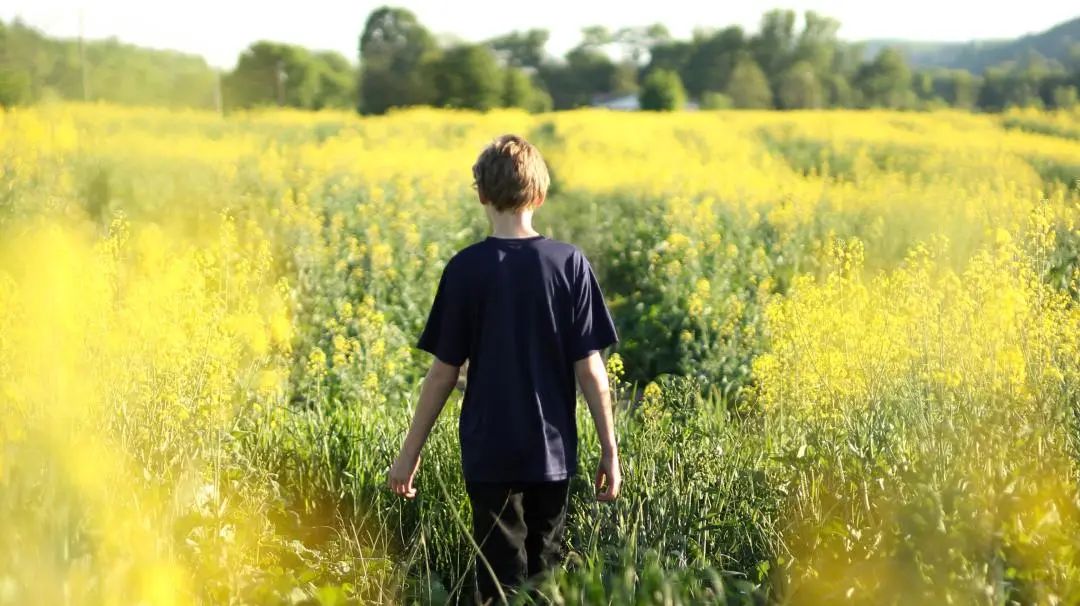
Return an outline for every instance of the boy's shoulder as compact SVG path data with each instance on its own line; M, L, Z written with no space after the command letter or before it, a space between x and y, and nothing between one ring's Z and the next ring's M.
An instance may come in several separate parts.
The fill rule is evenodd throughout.
M571 243L554 239L546 238L540 242L552 251L560 254L565 257L583 255L583 253L579 247Z
M540 239L527 242L528 246L538 251L543 255L561 261L584 258L584 253L580 248L571 243L551 238L545 237ZM474 261L483 259L490 255L492 250L497 250L501 244L506 244L495 239L485 238L462 248L449 259L448 266L469 264Z

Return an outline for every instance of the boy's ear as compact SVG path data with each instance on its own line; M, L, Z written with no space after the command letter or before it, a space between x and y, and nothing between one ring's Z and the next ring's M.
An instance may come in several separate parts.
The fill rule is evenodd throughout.
M546 199L546 194L540 194L537 198L533 205L533 208L537 208L541 206L542 206Z

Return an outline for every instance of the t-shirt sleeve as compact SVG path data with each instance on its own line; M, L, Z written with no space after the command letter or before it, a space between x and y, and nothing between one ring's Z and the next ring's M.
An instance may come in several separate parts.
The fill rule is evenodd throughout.
M447 364L460 367L468 357L469 345L469 318L466 289L452 270L452 263L448 263L441 276L426 324L416 344L418 348L433 354L437 358Z
M599 351L619 341L614 322L590 263L583 254L578 254L574 264L574 278L571 282L573 290L572 326L569 335L571 361L577 361L586 357L594 351Z

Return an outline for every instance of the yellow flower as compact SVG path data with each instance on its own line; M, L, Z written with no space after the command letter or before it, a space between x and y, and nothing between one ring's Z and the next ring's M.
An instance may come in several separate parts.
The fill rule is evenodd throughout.
M621 356L616 352L610 355L607 360L606 367L607 372L614 382L620 381L624 373L624 365Z
M324 351L319 348L313 348L308 357L307 368L308 374L317 377L322 376L326 370L327 357Z
M374 373L367 373L363 379L361 385L362 389L369 392L375 392L378 390L379 384L378 376Z
M662 391L659 385L655 382L649 382L643 390L643 397L648 401L657 401L662 395Z
M689 297L687 312L690 316L695 318L700 316L704 310L704 303L700 296L696 293Z
M270 332L273 342L280 347L286 348L290 345L292 337L292 324L284 313L282 312L272 316L270 323Z
M259 373L259 377L257 389L262 394L267 395L276 394L281 388L283 377L279 370L273 369L265 369Z
M339 303L338 310L338 316L344 320L350 318L353 314L353 308L352 304L348 301L343 301Z
M994 232L994 239L995 243L999 246L1006 246L1011 243L1012 237L1006 229L1002 228L997 228Z

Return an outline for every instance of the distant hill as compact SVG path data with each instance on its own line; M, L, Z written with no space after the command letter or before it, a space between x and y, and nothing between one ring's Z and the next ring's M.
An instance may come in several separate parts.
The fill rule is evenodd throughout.
M1080 57L1071 56L1071 53L1080 53L1080 16L1039 33L1033 34L1010 40L979 40L967 42L917 42L901 40L871 40L863 42L866 55L871 57L884 47L893 47L899 49L914 67L940 67L965 69L975 73L981 73L989 67L1011 60L1023 59L1030 51L1035 51L1047 59L1066 66L1072 61L1077 61Z

